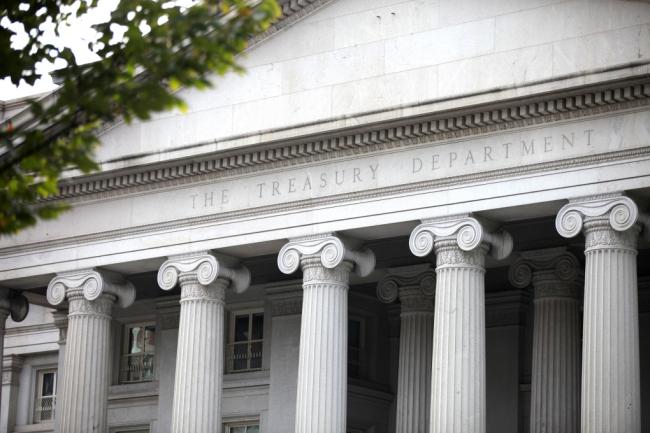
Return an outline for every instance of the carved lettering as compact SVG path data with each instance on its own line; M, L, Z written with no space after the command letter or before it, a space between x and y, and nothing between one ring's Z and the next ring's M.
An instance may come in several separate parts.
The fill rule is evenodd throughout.
M380 186L391 186L477 173L484 171L506 169L533 164L593 154L593 147L599 146L597 151L609 151L608 145L590 124L574 131L569 130L565 127L544 130L519 132L508 137L489 137L466 141L425 145L376 156L369 160L362 157L300 168L292 168L283 172L263 174L248 181L244 178L220 181L217 187L202 187L188 195L192 210L198 211L213 208L220 211L227 211L271 204L292 200L307 199L366 190ZM418 137L413 143L426 143L427 137Z
M412 173L416 173L422 170L422 160L419 158L413 158L412 165Z

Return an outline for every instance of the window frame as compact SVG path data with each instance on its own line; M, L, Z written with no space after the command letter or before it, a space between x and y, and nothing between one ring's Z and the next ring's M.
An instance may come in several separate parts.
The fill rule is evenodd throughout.
M121 340L121 350L119 354L118 383L121 385L144 383L152 382L156 380L157 370L157 358L156 353L157 339L159 334L157 324L155 320L145 320L141 321L122 323ZM153 352L142 351L141 355L150 354L152 358L152 373L151 377L145 379L143 374L140 380L125 380L123 374L123 363L126 356L133 355L129 353L129 340L131 329L140 327L144 329L147 327L153 327L154 331L154 337L156 341Z
M248 419L239 419L223 422L223 433L231 433L231 429L234 427L242 427L242 426L246 427L257 426L259 433L261 433L261 424L259 418L252 418Z
M226 345L226 371L228 374L237 373L242 373L255 371L259 371L263 369L264 346L265 339L264 335L265 327L265 312L263 307L256 308L247 308L232 310L229 315L229 322L228 337ZM243 316L247 314L249 319L248 330L248 334L249 338L246 342L248 346L247 368L243 369L234 369L235 324L237 316ZM261 313L262 319L262 331L263 335L262 339L252 340L253 315ZM259 343L261 347L262 353L260 359L260 367L256 368L250 368L251 359L252 359L250 346L254 343ZM243 341L236 343L245 343Z
M34 369L34 390L32 404L33 404L32 419L33 424L45 424L54 422L56 414L56 400L58 388L58 366L40 366ZM40 405L39 402L43 397L53 397L52 406L52 415L50 419L44 420L40 418L38 409ZM41 395L44 375L48 373L54 373L54 394L50 396L45 396Z
M365 353L367 344L366 339L366 335L367 321L365 317L358 315L348 314L348 321L356 321L360 323L359 339L360 345L357 349L358 351L358 362L357 366L358 370L358 375L354 376L350 376L350 351L352 348L349 341L347 345L348 355L347 370L348 368L348 377L354 379L363 379L365 375L365 359L366 353Z

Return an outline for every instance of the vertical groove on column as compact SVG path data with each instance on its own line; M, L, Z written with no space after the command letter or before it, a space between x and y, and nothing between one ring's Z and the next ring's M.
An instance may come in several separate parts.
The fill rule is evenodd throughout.
M481 246L471 252L462 251L453 240L444 238L436 241L437 266L436 271L437 275L432 362L432 372L431 433L485 433L485 331L484 300L484 270L483 266L485 247Z
M433 311L427 311L423 310L430 301L423 297L416 297L412 300L408 300L400 294L402 304L398 376L396 433L427 433L429 428L429 418L431 395L430 389L431 379L431 358L433 339L433 326L434 318ZM406 306L407 302L413 305Z
M598 217L585 219L586 255L583 358L582 401L581 420L583 433L617 432L626 433L640 433L640 389L636 247L637 227L619 233L612 229L607 218Z
M541 280L534 283L535 289L533 337L533 360L531 394L531 433L579 433L579 397L580 389L578 384L580 349L580 334L578 310L575 287L569 283L564 283L552 277L553 271L537 272L534 279Z
M303 260L304 287L299 357L298 386L298 396L296 410L296 433L331 433L346 432L347 377L347 344L348 312L347 301L348 289L347 280L351 265L345 262L334 269L326 269L320 264L320 260L309 257Z
M89 301L84 298L82 293L79 289L69 294L69 324L68 328L64 370L63 391L57 404L60 415L58 419L59 431L69 433L107 433L107 406L110 375L109 363L110 315L114 297L110 295L104 295L93 301Z
M223 374L223 356L224 304L225 290L228 284L227 280L219 279L209 287L197 283L195 274L180 274L181 288L181 303L172 421L172 433L221 433L221 398Z

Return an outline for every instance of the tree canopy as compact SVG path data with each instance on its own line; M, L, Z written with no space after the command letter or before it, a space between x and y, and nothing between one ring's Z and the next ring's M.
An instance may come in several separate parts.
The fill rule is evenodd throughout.
M281 13L275 0L200 0L189 4L152 0L120 0L107 21L93 26L98 33L88 46L99 60L84 64L78 61L72 48L49 41L44 36L48 27L56 33L72 20L81 18L97 7L98 0L3 0L0 4L0 79L9 77L16 86L22 81L33 85L42 75L42 62L62 66L53 73L60 87L51 96L30 102L29 114L0 126L0 235L14 233L43 219L54 218L68 207L60 201L47 199L57 194L60 177L64 170L76 167L86 174L98 168L92 153L98 142L96 131L102 124L118 120L149 119L152 113L176 108L184 110L186 106L176 91L183 87L206 88L211 86L213 73L222 75L231 70L242 71L236 56L244 50L252 37L266 29ZM25 44L15 44L19 32Z

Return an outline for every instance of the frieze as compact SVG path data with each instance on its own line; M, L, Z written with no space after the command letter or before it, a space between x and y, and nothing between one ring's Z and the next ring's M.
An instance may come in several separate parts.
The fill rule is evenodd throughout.
M450 140L526 127L604 113L647 105L650 94L650 84L644 83L599 90L590 90L583 94L558 97L554 99L512 105L508 107L455 115L361 132L331 137L273 148L249 149L235 155L227 154L203 161L183 162L176 166L117 175L113 177L103 175L99 178L89 176L79 181L63 183L60 187L60 193L50 199L77 197L109 191L123 190L155 184L154 188L159 188L169 181L184 179L194 182L209 178L215 179L279 167L285 167L349 155ZM527 154L543 152L549 153L552 149L573 146L580 140L589 140L591 133L590 128L584 128L553 137L544 135L536 139L535 145L529 140L514 142L505 141L480 152L451 153L437 156L438 163L449 162L475 164L482 158L485 162L498 156L508 158L516 152ZM273 193L273 183L260 187ZM421 162L413 160L414 168L419 168ZM436 165L435 154L431 158L431 164ZM421 170L426 166L424 159Z

